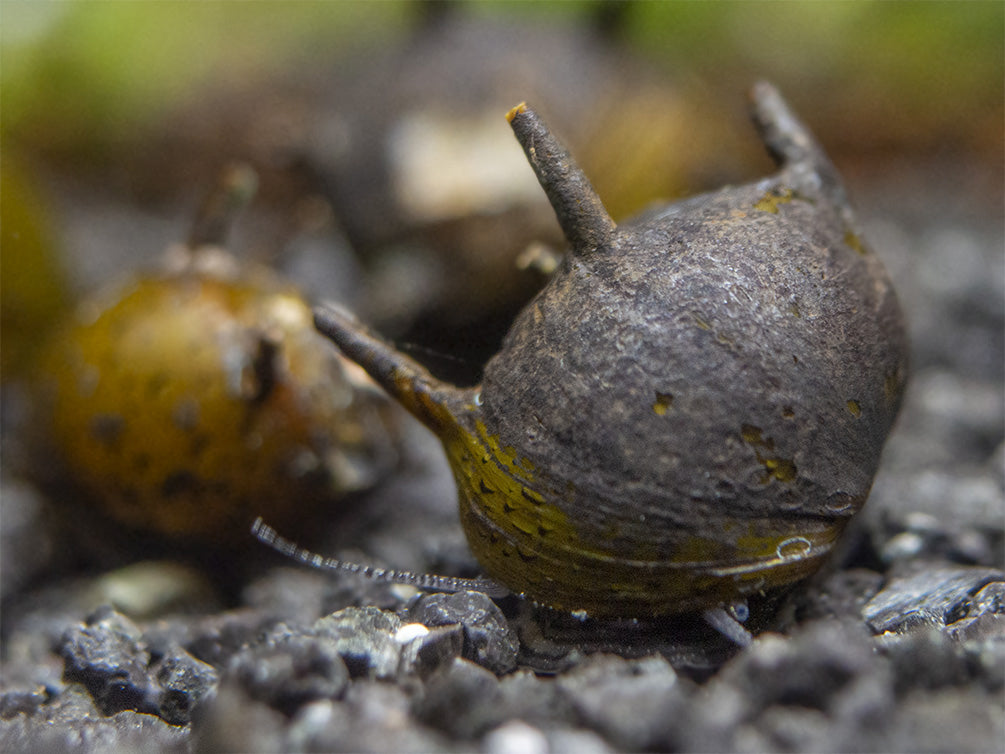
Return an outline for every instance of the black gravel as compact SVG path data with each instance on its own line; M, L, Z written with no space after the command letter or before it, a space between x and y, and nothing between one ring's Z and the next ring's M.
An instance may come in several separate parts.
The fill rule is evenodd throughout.
M725 642L699 620L598 624L549 613L511 598L495 602L478 593L432 594L301 570L268 550L251 549L251 565L222 581L201 562L181 564L160 560L77 573L67 567L73 548L49 522L41 494L6 468L2 480L2 675L0 679L0 750L44 752L388 751L581 752L634 751L958 751L1001 751L1005 726L1005 451L1003 425L1005 263L998 203L946 203L930 176L907 172L913 180L889 176L852 187L874 247L889 265L911 323L914 353L912 384L871 498L831 563L809 583L754 608L749 624L759 638L744 651ZM400 567L457 573L476 573L457 524L450 476L435 441L416 428L410 461L397 477L362 501L367 514L328 535L330 553ZM16 395L5 389L5 411Z

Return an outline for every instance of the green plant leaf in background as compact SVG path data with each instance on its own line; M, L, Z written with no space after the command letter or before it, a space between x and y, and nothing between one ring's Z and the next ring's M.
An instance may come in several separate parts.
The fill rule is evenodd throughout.
M114 145L176 104L178 100L206 81L243 80L289 65L310 65L313 57L367 44L386 43L408 20L406 3L320 2L7 2L2 2L2 85L5 130L54 150L71 150L85 141Z

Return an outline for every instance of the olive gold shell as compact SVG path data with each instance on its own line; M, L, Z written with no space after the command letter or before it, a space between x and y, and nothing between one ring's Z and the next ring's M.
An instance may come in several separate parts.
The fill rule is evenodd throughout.
M316 326L442 439L459 488L460 517L472 550L490 578L541 603L598 616L638 617L715 607L804 578L818 568L849 520L865 502L904 389L907 371L906 331L895 293L881 262L864 243L834 166L774 88L762 82L753 89L753 120L780 170L766 178L653 209L629 221L615 225L581 169L536 113L522 104L507 116L557 216L570 248L545 289L520 313L477 387L461 389L444 383L362 327L350 314L329 305L315 311Z

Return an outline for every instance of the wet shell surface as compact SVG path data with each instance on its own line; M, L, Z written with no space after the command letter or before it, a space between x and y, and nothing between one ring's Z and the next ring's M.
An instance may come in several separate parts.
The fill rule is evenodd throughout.
M471 547L489 577L543 604L586 614L629 617L715 608L803 578L819 567L845 526L866 500L887 435L898 411L907 375L906 331L895 293L881 262L863 241L836 171L812 136L771 85L761 84L753 92L753 119L781 170L768 178L657 208L618 226L613 222L582 171L533 110L522 104L509 114L511 125L550 200L569 244L568 254L545 289L518 316L497 355L487 364L482 384L465 390L444 383L370 333L344 311L327 306L316 313L317 326L441 438L457 479L461 519Z

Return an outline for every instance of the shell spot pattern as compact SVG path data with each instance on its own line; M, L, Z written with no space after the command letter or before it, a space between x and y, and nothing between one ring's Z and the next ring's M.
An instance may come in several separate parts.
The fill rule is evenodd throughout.
M768 192L758 199L753 208L756 210L773 214L778 214L779 210L779 206L791 202L795 197L795 193L792 189L784 187L779 187Z
M669 393L656 392L655 400L652 405L653 412L658 416L665 416L671 409L673 404L674 396Z
M744 441L753 448L757 459L765 467L765 473L761 478L761 483L766 484L772 479L782 482L791 482L795 480L797 475L797 468L791 459L783 458L774 454L775 447L773 439L762 437L762 430L754 425L743 424L740 434Z

